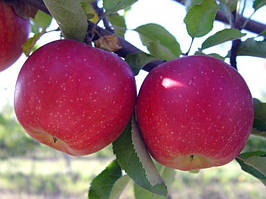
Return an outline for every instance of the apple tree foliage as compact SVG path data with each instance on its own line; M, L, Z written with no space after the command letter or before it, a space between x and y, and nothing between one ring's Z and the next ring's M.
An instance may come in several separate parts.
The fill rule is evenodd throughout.
M143 24L135 29L139 36L143 45L147 47L147 52L143 52L124 39L127 30L126 19L126 13L133 4L138 4L137 0L57 0L21 0L26 5L35 8L39 12L31 19L32 29L32 35L23 46L25 55L30 55L38 46L38 39L47 33L47 28L51 25L52 18L56 21L60 29L54 31L61 31L62 37L88 43L100 48L114 52L125 59L131 67L136 76L141 69L148 71L165 61L184 55L191 55L190 49L186 52L182 52L178 39L159 24ZM88 199L114 199L119 197L123 190L129 182L133 182L135 199L166 199L171 197L167 189L173 181L176 171L158 164L151 159L139 135L139 130L133 115L121 136L113 144L114 160L92 181L88 193ZM187 12L184 21L188 34L191 38L191 45L196 39L206 35L213 29L213 24L219 19L228 24L226 28L211 35L202 43L195 54L206 54L206 49L228 42L232 42L232 48L225 57L215 53L207 54L224 60L229 58L231 65L237 69L236 60L237 56L243 56L266 57L266 26L262 24L258 25L249 18L243 18L243 13L239 6L242 1L238 0L187 0L185 4ZM254 176L266 185L266 148L259 151L251 151L240 154L236 159L244 171ZM266 140L266 104L254 98L255 115L252 134ZM266 0L253 0L253 14L266 4ZM242 39L245 29L254 32L258 35L246 39ZM185 2L176 0L177 4Z

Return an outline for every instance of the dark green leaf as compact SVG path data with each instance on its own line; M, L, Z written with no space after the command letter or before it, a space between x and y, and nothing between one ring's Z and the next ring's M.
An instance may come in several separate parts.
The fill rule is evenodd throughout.
M254 116L255 119L261 120L265 122L266 122L266 103L262 102L259 100L255 98L253 98L254 110L255 113Z
M124 9L130 6L136 2L138 0L103 0L103 5L105 9L108 13L113 13L118 11L119 10Z
M114 160L97 176L94 178L91 184L90 189L88 194L88 198L91 199L109 199L112 189L116 181L120 178L122 174L121 169L118 164L116 160Z
M162 195L167 195L167 189L159 175L152 161L145 148L143 143L139 141L141 139L140 136L135 134L134 130L132 130L134 123L129 123L122 135L115 141L113 143L113 150L122 169L124 169L128 175L135 183L151 192L156 193Z
M266 185L266 166L265 168L266 162L266 152L260 151L258 152L252 152L241 154L236 158L237 161L240 165L243 170L252 175L260 180Z
M265 5L266 5L266 0L254 0L253 4L253 8L256 10L257 10Z
M246 35L247 34L242 33L237 29L225 29L223 30L222 30L209 37L204 41L202 45L202 49L205 49L222 43L240 38Z
M118 199L127 185L129 183L130 179L128 175L127 175L120 177L115 183L112 189L109 199Z
M250 38L240 44L237 51L237 55L251 56L258 57L266 58L266 40L261 41L257 41L253 38Z
M81 7L80 1L66 0L43 0L46 6L53 17L54 17L58 24L65 38L70 39L81 41L83 41L86 35L87 31L88 24L87 21L87 17L85 13Z
M266 37L266 29L260 33L259 36L263 36Z
M139 52L139 53L132 54L128 54L125 59L128 64L129 64L131 68L134 73L134 75L137 75L142 68L144 66L150 62L153 61L158 60L158 59L150 55L143 52Z
M194 6L190 8L184 20L188 32L191 37L200 37L205 35L212 30L213 26L214 18L215 20L216 12L218 7L215 0L205 0L199 5L194 5Z
M148 49L153 56L160 58L164 60L170 60L178 57L181 53L180 46L175 37L171 34L163 27L157 24L154 24L150 23L152 24L148 24L140 26L135 30L139 33L143 45L147 46Z
M46 28L51 24L52 18L51 16L39 10L33 19L32 19L35 24L40 27L45 28Z
M115 14L111 14L107 16L108 19L112 25L114 29L116 34L121 37L124 37L124 35L126 31L127 27L126 26L125 18L122 16L116 13Z
M266 103L261 102L257 99L254 98L253 100L254 108L254 118L252 134L266 138Z

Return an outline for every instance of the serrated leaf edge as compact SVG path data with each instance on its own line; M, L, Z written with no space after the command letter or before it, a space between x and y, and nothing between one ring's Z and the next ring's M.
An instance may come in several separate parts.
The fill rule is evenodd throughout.
M146 146L145 146L139 133L140 133L139 129L134 118L132 118L131 123L132 128L131 131L131 137L134 151L135 151L143 169L146 177L151 185L154 186L158 184L164 184L164 182L160 175L151 158L148 152L147 151ZM151 176L147 175L147 172L144 164L147 162L141 159L143 158L139 155L141 153L146 153L146 156L144 157L147 157L149 162L152 163L149 167L150 170L152 170L152 173L155 174L155 179L151 178ZM141 145L138 147L136 147L136 143L138 143ZM148 165L146 165L146 169L147 167Z

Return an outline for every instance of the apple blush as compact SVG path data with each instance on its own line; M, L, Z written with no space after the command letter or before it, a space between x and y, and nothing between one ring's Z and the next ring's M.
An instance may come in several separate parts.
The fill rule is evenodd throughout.
M15 90L15 112L18 120L25 129L29 135L44 144L56 149L72 155L84 155L93 153L103 148L115 140L122 132L130 119L134 109L136 97L136 88L134 76L127 63L115 54L99 49L91 47L81 42L70 40L58 40L45 45L36 50L26 61L19 74Z
M244 146L252 129L253 119L253 108L252 97L247 85L243 79L237 71L229 65L218 59L207 56L188 56L181 58L175 59L162 64L152 70L144 81L141 87L137 102L137 118L141 131L142 136L149 152L158 162L168 167L183 170L194 170L224 165L230 162L240 153Z
M0 1L0 71L2 71L10 66L19 58L23 51L22 47L23 43L27 40L30 30L30 23L28 18L23 18L17 15L12 7L6 3L2 1Z

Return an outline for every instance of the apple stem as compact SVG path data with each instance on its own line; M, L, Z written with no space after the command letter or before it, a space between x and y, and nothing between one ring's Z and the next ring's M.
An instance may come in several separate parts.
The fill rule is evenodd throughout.
M193 153L191 156L190 154L191 161L192 161L194 157Z
M193 36L188 50L185 54L187 56L189 53L192 47L195 36L194 38Z
M56 143L58 139L54 136L53 137L53 142Z

